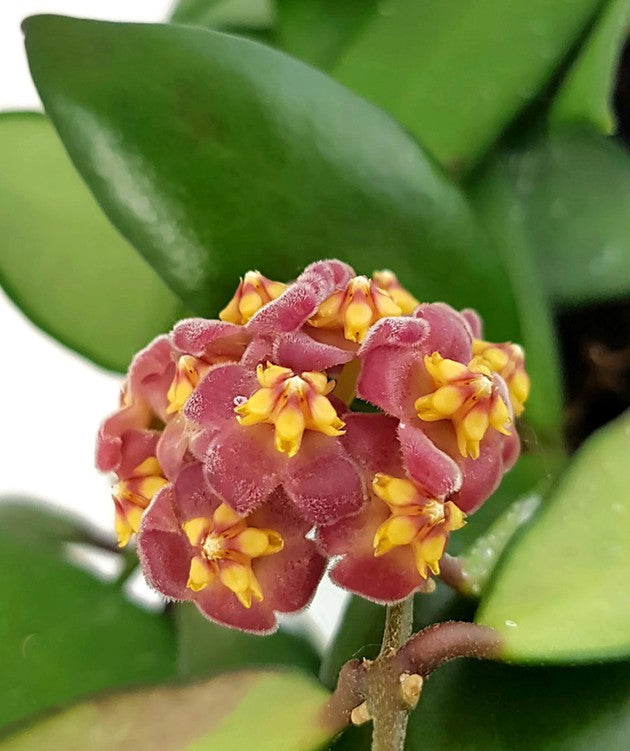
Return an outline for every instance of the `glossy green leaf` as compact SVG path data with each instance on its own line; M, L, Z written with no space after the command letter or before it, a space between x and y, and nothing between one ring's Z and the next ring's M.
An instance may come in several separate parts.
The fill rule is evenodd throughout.
M209 676L230 670L253 666L292 666L314 674L318 671L320 659L317 651L306 636L281 630L272 635L264 637L250 635L214 624L201 616L194 605L183 604L176 606L175 617L177 632L177 654L178 676L188 679Z
M507 155L499 155L483 172L472 187L473 200L498 253L502 256L511 280L520 319L521 343L525 346L527 367L532 383L532 391L526 407L525 420L534 429L533 440L545 450L561 451L563 443L562 426L563 395L559 361L559 348L556 339L551 310L535 255L537 249L531 234L533 230L526 214L522 199L523 184L521 175L514 167L514 159Z
M210 681L189 686L163 687L93 699L50 718L0 743L0 751L36 751L40 749L63 749L67 751L110 751L114 749L159 749L163 751L279 751L315 751L322 748L334 733L324 725L320 712L329 694L312 679L299 673L249 671L226 674Z
M630 412L591 436L581 448L533 521L506 552L482 601L475 621L496 628L505 639L504 659L525 662L583 662L617 658L630 654L630 602L627 591L630 574L630 473L628 461L630 442Z
M481 237L464 195L450 184L403 129L382 112L317 71L263 45L203 29L170 25L114 24L41 15L25 21L26 43L33 76L47 109L75 163L114 224L136 245L158 272L197 312L213 315L231 296L239 274L249 268L259 268L272 278L288 279L317 257L337 256L356 264L362 272L392 264L403 280L423 299L447 299L454 305L474 304L503 331L514 337L514 309L506 276Z
M289 53L324 70L330 69L337 60L345 48L360 31L363 24L367 22L377 10L377 0L303 0L277 0L277 21L275 41L280 48Z
M392 113L443 164L453 171L465 171L487 152L505 127L544 87L601 6L601 0L430 0L389 0L378 5L379 11L350 45L333 71L340 81Z
M587 122L592 124L604 133L614 133L614 115L612 109L612 97L621 50L630 30L630 0L608 0L605 8L555 98L550 114L550 122L555 125L571 122Z
M133 354L159 333L169 329L184 313L184 307L147 264L111 226L73 168L54 130L45 116L35 113L0 113L0 283L7 293L34 323L66 345L99 364L114 370L125 370Z
M216 29L227 28L266 29L273 24L275 13L273 0L179 0L170 17L171 23L198 25Z
M467 660L459 660L439 668L425 684L419 705L410 715L406 748L410 751L573 751L619 751L630 747L630 664L570 668L560 667L528 668ZM348 730L333 747L335 751L363 751L369 747L369 727Z
M511 160L511 175L517 190L516 195L543 280L550 297L560 305L569 306L630 295L630 156L625 148L611 139L581 130L565 130Z
M48 546L20 539L4 528L0 533L0 664L2 668L0 687L0 728L98 691L114 687L153 683L173 676L175 671L175 641L172 628L163 616L146 612L129 602L114 584L103 582L67 562Z

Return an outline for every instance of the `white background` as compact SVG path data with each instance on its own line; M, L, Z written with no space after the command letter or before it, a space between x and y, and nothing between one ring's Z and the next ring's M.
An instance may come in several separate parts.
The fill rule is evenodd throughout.
M93 468L94 437L99 421L116 407L119 378L92 365L63 347L34 327L0 291L0 400L0 495L35 497L82 515L103 530L111 530L113 520L108 481ZM165 18L172 3L167 0L0 0L0 111L20 109L41 109L40 101L29 75L20 28L21 19L36 13L54 13L120 21L160 21ZM316 636L323 640L329 636L336 624L344 596L325 579L309 612L310 622ZM134 581L131 592L148 602L150 598L141 581ZM289 619L303 624L305 616Z

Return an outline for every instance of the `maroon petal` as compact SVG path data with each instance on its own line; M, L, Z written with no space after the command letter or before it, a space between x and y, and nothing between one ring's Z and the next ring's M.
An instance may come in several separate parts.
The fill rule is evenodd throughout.
M416 568L410 546L395 549L380 557L375 557L370 554L355 557L349 555L336 564L330 573L331 580L339 586L361 596L379 603L390 604L404 599L424 583Z
M283 488L279 487L271 493L262 505L253 512L249 518L248 523L254 527L275 529L280 532L285 540L296 537L303 538L312 526L300 512L293 502L287 496Z
M206 588L195 594L194 598L197 606L201 613L214 622L244 631L262 635L270 633L276 630L277 626L275 615L269 602L266 597L262 602L253 601L250 608L245 608L231 591L223 585L217 578Z
M282 552L254 560L253 569L261 587L266 603L278 612L289 613L301 610L309 604L315 592L326 566L326 559L318 551L314 542L303 537L285 538L285 545Z
M175 479L184 465L189 442L187 426L187 422L183 415L179 414L171 422L166 425L162 433L156 448L156 456L165 476L171 481Z
M355 352L332 345L317 341L304 332L290 333L277 339L274 346L272 359L274 363L290 368L297 373L305 371L324 371L337 365L347 363L355 357Z
M474 512L489 498L499 485L504 472L502 457L502 437L497 433L488 431L480 445L480 457L475 460L469 457L460 459L460 464L463 480L460 490L450 498L462 511L469 514Z
M414 317L425 322L428 326L428 332L425 343L425 354L430 354L435 351L439 352L443 357L468 364L472 356L472 333L469 325L465 317L450 306L444 303L421 304L414 312Z
M315 262L307 267L291 286L275 300L263 306L252 318L246 327L249 334L274 334L298 330L316 311L320 304L337 290L342 288L354 274L353 270L345 264L336 260Z
M124 433L121 439L121 457L117 472L118 476L123 479L129 478L137 467L149 457L155 456L160 433L156 431L138 430L131 430Z
M150 586L170 598L183 600L191 598L191 592L186 587L192 554L192 549L181 529L173 508L174 496L173 486L167 485L159 492L144 515L141 523L137 541L139 556L143 572Z
M248 426L240 426L235 419L233 425L219 433L210 444L205 459L205 468L206 478L211 489L239 513L249 513L257 506L280 484L285 465L290 460L274 448L273 437L273 426L264 424Z
M145 405L137 403L119 410L106 419L101 425L98 434L96 448L96 465L99 470L104 472L117 470L122 460L122 437L125 432L134 429L143 429L148 421L148 411Z
M168 405L167 393L175 372L175 357L169 338L165 335L160 335L135 356L130 366L128 376L129 391L134 402L140 400L144 401L150 406L154 413L166 421L166 410Z
M247 368L255 371L258 364L264 363L270 360L274 362L273 353L273 338L264 336L256 336L250 343L244 353L240 361L241 365Z
M288 461L285 472L284 487L288 495L308 520L316 524L326 524L359 510L364 500L364 491L357 467L352 461L338 439L327 436L311 431L307 431L297 454Z
M345 414L346 433L340 440L352 458L366 473L366 483L369 487L373 475L379 472L394 475L401 475L402 469L401 452L397 434L398 420L390 416L382 414L356 414Z
M470 328L473 337L478 339L482 338L483 326L481 318L475 310L471 308L461 310L461 315L466 321Z
M174 328L170 337L174 346L183 353L210 359L215 356L225 356L239 359L245 348L247 338L243 328L234 324L217 320L212 320L200 318L191 318L180 321Z
M462 473L457 463L446 453L437 447L433 441L427 436L422 427L415 424L401 423L398 430L398 434L401 446L404 464L410 477L431 496L438 498L443 498L459 490L462 484Z
M249 398L257 386L255 373L239 364L217 365L211 369L198 385L189 398L184 409L184 413L187 418L210 432L215 432L222 427L236 422L236 416L234 411L235 399L244 397Z
M197 462L189 465L182 470L174 484L173 510L180 524L190 519L200 517L211 517L221 501L212 493L207 484L202 464Z

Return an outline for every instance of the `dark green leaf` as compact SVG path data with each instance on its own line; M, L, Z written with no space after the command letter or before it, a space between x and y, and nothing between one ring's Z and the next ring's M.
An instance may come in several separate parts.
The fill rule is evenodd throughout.
M187 679L210 676L218 673L250 666L293 666L314 674L318 671L320 659L316 650L306 636L287 632L282 630L268 637L253 636L217 625L202 617L194 605L176 605L177 649L178 675Z
M628 459L630 440L630 412L620 418L591 436L581 448L534 519L508 549L495 570L495 576L486 590L476 617L476 622L494 627L504 638L504 659L520 662L585 662L624 657L630 655L630 600L626 594L630 575L630 473Z
M32 73L46 106L75 163L112 221L138 248L162 276L198 313L214 314L230 298L240 272L258 267L271 278L288 279L317 257L336 256L356 264L362 272L390 264L421 299L446 299L454 305L475 304L498 328L514 337L515 319L509 285L498 261L490 255L463 195L435 168L415 143L391 118L318 72L278 52L249 41L198 28L174 26L114 24L41 15L25 21L26 41Z
M35 714L67 703L92 693L113 687L152 683L172 677L175 672L175 641L172 629L163 616L146 612L131 604L115 585L103 582L67 563L46 545L23 541L3 529L0 533L0 664L2 668L0 687L0 728L23 720Z
M273 0L179 0L171 15L170 21L174 23L204 26L217 29L239 27L250 29L268 29L272 24L275 16Z
M513 158L511 167L512 177L518 187L517 200L523 211L523 220L528 229L531 245L540 268L540 276L553 300L565 307L630 295L630 156L625 148L611 139L588 132L564 130L535 147Z
M278 46L287 52L303 60L326 70L330 69L349 42L359 33L362 26L376 12L377 0L290 0L277 0L277 17L276 40Z
M328 693L312 679L299 673L250 671L233 673L189 686L163 687L94 699L58 714L0 743L0 751L35 751L40 748L68 751L111 751L119 749L174 751L279 751L316 751L324 746L333 733L322 721L322 709Z
M546 450L561 451L563 443L562 428L563 396L559 363L559 349L555 334L550 306L536 262L536 247L531 234L533 230L522 202L522 176L510 155L502 155L492 162L472 187L473 199L491 237L508 270L519 312L521 337L526 351L527 367L532 383L532 391L525 413L526 422L534 428L534 441Z
M630 30L630 0L608 0L606 6L556 96L550 115L552 125L563 124L570 122L589 122L604 133L614 132L614 115L612 111L612 97L621 50Z
M454 662L438 669L426 683L419 705L410 717L406 747L409 751L536 751L619 751L630 747L630 664L574 668L527 668L466 660ZM369 729L348 730L334 747L334 751L362 751L369 747Z
M599 0L463 0L389 0L378 5L378 11L342 56L333 73L339 80L389 111L407 127L441 163L456 171L466 170L488 151L506 125L541 91L603 3Z
M56 134L45 116L35 113L5 113L0 116L0 281L7 293L35 324L81 354L110 369L125 370L133 354L184 314L183 306L152 270L111 226L71 165Z

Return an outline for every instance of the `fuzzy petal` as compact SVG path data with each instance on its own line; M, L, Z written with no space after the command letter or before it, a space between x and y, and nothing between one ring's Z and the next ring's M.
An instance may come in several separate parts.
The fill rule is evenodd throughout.
M149 421L149 411L147 406L137 402L116 412L104 421L99 430L96 447L96 465L99 470L104 472L111 471L117 471L122 460L123 435L128 431L135 430L141 431Z
M356 413L343 416L346 423L346 433L340 440L353 459L366 474L366 484L370 483L373 475L379 472L398 476L402 471L401 453L397 435L398 422L395 418L382 414L363 414Z
M166 425L160 437L156 450L156 456L165 476L172 481L176 478L185 463L185 459L188 448L189 439L188 428L188 422L184 416L180 414L175 417L171 422Z
M287 457L276 450L273 443L273 426L264 424L241 427L235 420L231 427L222 431L210 444L205 459L205 470L208 483L218 496L239 513L248 513L261 503L281 482L284 469L288 461Z
M215 432L225 426L229 426L236 421L234 409L236 400L240 397L248 398L257 388L256 374L239 364L227 364L213 367L199 384L188 400L184 409L185 417L211 433Z
M457 463L446 453L438 448L421 427L416 424L401 423L398 432L404 463L410 477L431 496L441 499L460 489L463 480L462 473Z
M261 602L254 600L249 608L245 608L231 591L221 584L218 579L196 594L195 601L199 611L211 620L224 625L248 632L262 634L270 633L276 630L277 626L275 615L267 597Z
M450 306L444 303L421 304L414 313L414 317L425 322L428 326L428 334L425 341L426 355L437 350L443 357L465 363L469 362L472 356L472 333L468 322L464 316Z
M331 581L343 588L373 601L390 604L404 599L425 582L417 571L410 546L389 551L386 555L378 557L368 554L361 556L347 556L334 566L330 573Z
M300 451L286 464L284 487L288 495L308 520L316 524L327 524L359 510L365 497L363 485L356 466L338 440L312 431L306 431Z
M125 433L121 439L121 459L117 471L118 476L122 479L126 479L133 475L134 469L146 459L151 456L155 456L157 445L160 435L158 431L130 430Z
M191 599L191 592L186 587L192 554L192 550L180 527L174 511L175 495L172 485L168 485L159 492L144 515L141 523L137 541L138 553L147 582L155 589L170 598L181 600Z
M352 360L356 353L352 351L317 341L305 333L300 331L278 338L274 346L273 355L273 361L298 373L305 371L323 371Z
M478 313L473 308L467 308L460 311L461 316L465 319L469 327L473 337L479 339L484 338L482 337L483 331L483 326L482 321Z
M234 324L216 320L211 320L200 318L191 318L180 321L174 328L170 337L174 346L183 353L208 359L218 356L225 356L239 359L245 349L247 338L242 327Z
M167 415L166 410L168 406L167 393L175 373L175 355L169 337L162 335L155 339L135 356L130 366L128 376L128 388L133 402L140 400L146 402L157 416L166 421Z

